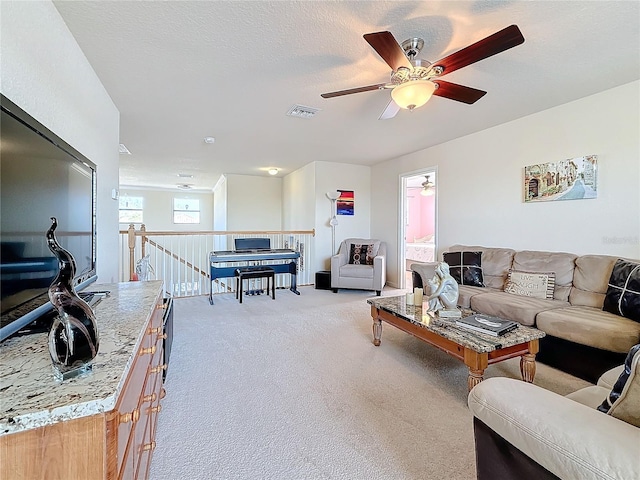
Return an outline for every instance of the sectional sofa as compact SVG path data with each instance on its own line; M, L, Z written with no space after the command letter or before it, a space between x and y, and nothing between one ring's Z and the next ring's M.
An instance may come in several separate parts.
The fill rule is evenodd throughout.
M640 342L640 319L603 310L607 302L609 284L615 266L617 272L622 261L632 266L640 262L606 255L579 255L561 252L527 251L479 246L455 245L442 255L450 266L452 274L457 273L463 283L459 287L459 305L481 313L511 319L528 326L535 326L547 334L540 342L538 360L595 383L604 372L622 363L629 349ZM546 298L528 297L527 284L511 281L516 275L524 272L537 281L542 277L548 277ZM422 287L433 274L433 264L412 264L413 287ZM636 283L640 277L640 271L635 269ZM631 301L638 301L640 296L636 295Z

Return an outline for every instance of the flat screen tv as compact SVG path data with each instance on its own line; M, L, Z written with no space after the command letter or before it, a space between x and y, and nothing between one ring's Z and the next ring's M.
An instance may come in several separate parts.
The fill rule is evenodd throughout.
M58 261L48 249L45 234L51 224L51 217L57 217L58 227L55 233L59 244L73 255L76 263L76 273L73 284L78 292L96 279L96 165L2 95L0 95L0 196L0 342L54 309L48 299L48 288L58 271Z

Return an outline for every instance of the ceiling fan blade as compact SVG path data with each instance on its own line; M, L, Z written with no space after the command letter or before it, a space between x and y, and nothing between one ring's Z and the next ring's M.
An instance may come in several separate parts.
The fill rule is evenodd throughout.
M434 63L434 68L438 66L442 67L443 71L440 75L448 74L456 70L497 54L521 44L524 42L524 37L519 29L516 25L512 25L456 52Z
M437 79L433 79L433 83L437 84L438 88L434 91L433 95L435 95L454 100L471 105L484 96L487 92L469 87Z
M379 120L383 120L390 119L396 116L397 113L399 112L400 108L393 100L390 100L390 101L383 112L382 113L379 118Z
M403 66L408 68L412 68L412 66L401 47L391 33L387 31L371 33L363 35L364 38L370 45L380 56L394 71Z
M344 90L321 94L321 97L326 98L331 98L351 94L369 91L381 89L385 87L387 83L381 83L383 84L378 84L360 87Z

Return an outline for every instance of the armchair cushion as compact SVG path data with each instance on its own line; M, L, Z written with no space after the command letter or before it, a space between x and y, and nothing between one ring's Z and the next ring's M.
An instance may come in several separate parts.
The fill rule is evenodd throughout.
M352 265L373 265L373 258L375 257L374 248L374 244L350 244L349 262L348 263Z
M613 387L610 393L598 408L599 411L606 413L635 426L640 428L640 344L633 346L625 361L623 370Z

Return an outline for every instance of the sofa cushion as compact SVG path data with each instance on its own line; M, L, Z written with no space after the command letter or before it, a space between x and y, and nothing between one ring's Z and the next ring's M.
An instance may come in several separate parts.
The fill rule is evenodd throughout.
M554 272L541 273L510 270L505 288L505 292L512 294L533 297L533 298L552 299L554 294L555 276Z
M484 287L482 267L481 262L482 252L460 251L462 252L447 252L443 254L443 259L449 266L450 273L459 285L470 285L478 287Z
M555 273L555 279L554 298L557 300L568 301L569 295L572 285L573 276L577 255L569 253L536 251L521 251L515 253L512 266L513 270L517 270L542 273L551 272Z
M617 257L602 255L584 255L576 258L573 280L573 286L570 293L569 300L572 305L582 305L602 309L603 304L610 276Z
M471 308L477 312L513 320L527 326L534 326L536 323L536 316L542 311L570 306L570 303L557 300L540 299L536 298L514 295L500 291L495 291L475 295L471 297L470 304Z
M538 328L555 337L609 351L621 353L627 353L631 347L640 341L640 323L591 307L579 306L566 306L568 307L541 312L537 315L536 322Z
M640 322L640 264L626 260L618 259L614 265L609 281L607 290L603 304L603 310Z
M503 290L509 269L512 267L512 263L515 252L513 249L476 246L454 245L448 249L449 252L472 251L477 251L482 253L483 284L487 287Z
M373 250L374 244L350 244L349 262L347 263L354 265L372 265L374 256Z
M624 363L623 371L613 387L609 395L598 408L598 410L640 428L640 343L631 348Z
M476 295L485 293L494 292L499 292L502 290L484 287L478 287L466 285L460 285L459 287L458 306L464 308L471 308L471 298Z

